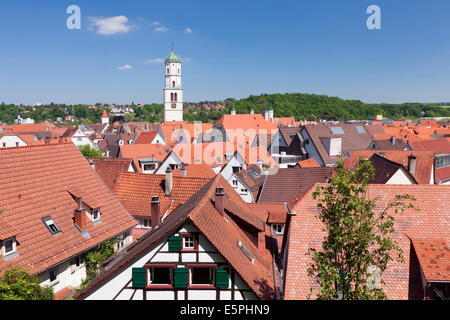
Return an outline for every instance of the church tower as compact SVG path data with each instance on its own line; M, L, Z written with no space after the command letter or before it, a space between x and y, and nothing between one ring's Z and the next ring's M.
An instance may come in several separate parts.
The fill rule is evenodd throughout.
M183 121L183 91L181 83L181 58L174 52L172 47L172 50L165 60L165 87L163 91L164 93L164 122L177 121Z

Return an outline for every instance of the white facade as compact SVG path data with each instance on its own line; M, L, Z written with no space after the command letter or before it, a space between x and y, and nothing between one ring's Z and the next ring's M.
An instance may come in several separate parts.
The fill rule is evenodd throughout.
M55 293L65 288L76 288L80 286L87 275L83 256L89 251L86 251L72 258L50 268L42 273L38 274L43 281L39 284L42 286L50 286ZM132 236L131 229L118 236L118 242L115 248L116 251L120 251L127 246L132 243Z
M184 236L183 234L195 235L197 243L196 249L189 252L182 250L179 252L169 252L168 238L165 238L147 249L145 253L132 263L124 268L117 274L109 279L88 296L84 299L89 300L200 300L252 300L257 298L254 293L217 250L191 222L186 222L174 235ZM147 286L144 288L132 288L132 269L145 267L149 270L156 266L170 266L172 269L186 266L189 270L189 283L187 288L182 288L178 289L174 287L163 288L156 286L152 287L149 273L147 276ZM228 289L219 289L214 287L214 285L198 285L198 289L192 282L192 270L196 267L211 268L219 267L228 269L230 275Z
M385 183L388 184L415 184L415 183L408 175L405 169L400 169Z
M165 64L165 87L163 91L164 97L164 122L177 121L183 121L183 92L181 80L181 61L172 51L168 58L166 59Z
M96 148L96 147L93 141L85 134L81 128L78 128L74 135L71 138L72 141L75 146L79 148L79 147L83 146L88 145L94 148Z
M17 147L26 146L27 144L26 142L22 140L19 136L15 135L5 135L1 137L0 138L0 148Z

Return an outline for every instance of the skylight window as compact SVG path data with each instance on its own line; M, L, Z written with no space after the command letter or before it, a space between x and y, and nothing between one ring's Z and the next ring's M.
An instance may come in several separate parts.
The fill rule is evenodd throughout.
M238 241L237 245L243 252L252 263L254 260L254 258L252 254L244 244L240 241Z
M332 127L330 128L333 134L344 134L344 131L342 127Z
M61 232L57 225L56 224L51 217L45 217L47 218L43 218L43 221L45 225L46 225L49 230L53 235Z
M360 134L364 134L366 133L365 129L361 126L357 126L355 127L357 132Z

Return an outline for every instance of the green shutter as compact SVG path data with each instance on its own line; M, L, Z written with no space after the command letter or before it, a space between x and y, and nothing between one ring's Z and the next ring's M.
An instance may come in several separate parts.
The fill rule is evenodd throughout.
M229 287L229 276L227 271L223 268L217 268L215 271L215 284L216 288L223 289L228 289Z
M188 286L188 268L184 267L179 267L181 268L174 268L174 288L187 288Z
M132 268L132 287L135 288L145 288L146 286L146 269L144 268Z
M168 240L169 246L169 251L180 251L182 247L182 240L180 236L170 236Z

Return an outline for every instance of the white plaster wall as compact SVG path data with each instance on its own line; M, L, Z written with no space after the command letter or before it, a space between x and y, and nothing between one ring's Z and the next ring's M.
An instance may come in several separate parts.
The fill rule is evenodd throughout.
M399 169L389 180L386 184L412 184L414 183L407 175L403 170Z
M325 165L324 161L323 161L314 145L313 141L312 140L307 132L307 130L303 128L300 133L302 137L305 142L305 148L308 153L309 157L310 158L314 158L321 166ZM306 145L306 140L309 139L309 143L307 144Z
M49 274L49 270L46 271L38 275L44 280L40 284L43 286L52 286L54 293L66 287L71 286L75 288L78 287L86 276L86 269L84 264L82 264L72 273L70 262L69 260L57 265L57 275L56 280L50 283Z
M0 148L3 148L3 143L5 143L5 148L10 147L14 147L19 146L19 147L28 145L25 142L17 136L13 135L6 135L0 138ZM15 144L18 143L18 145Z
M216 300L216 291L214 290L188 290L188 299L191 300Z
M107 282L100 287L94 292L84 299L87 300L112 300L117 293L132 279L132 267L142 267L156 252L162 245L162 241L156 245L152 248L149 248L149 251L130 265L125 269L124 269L114 277L113 276L112 281Z

